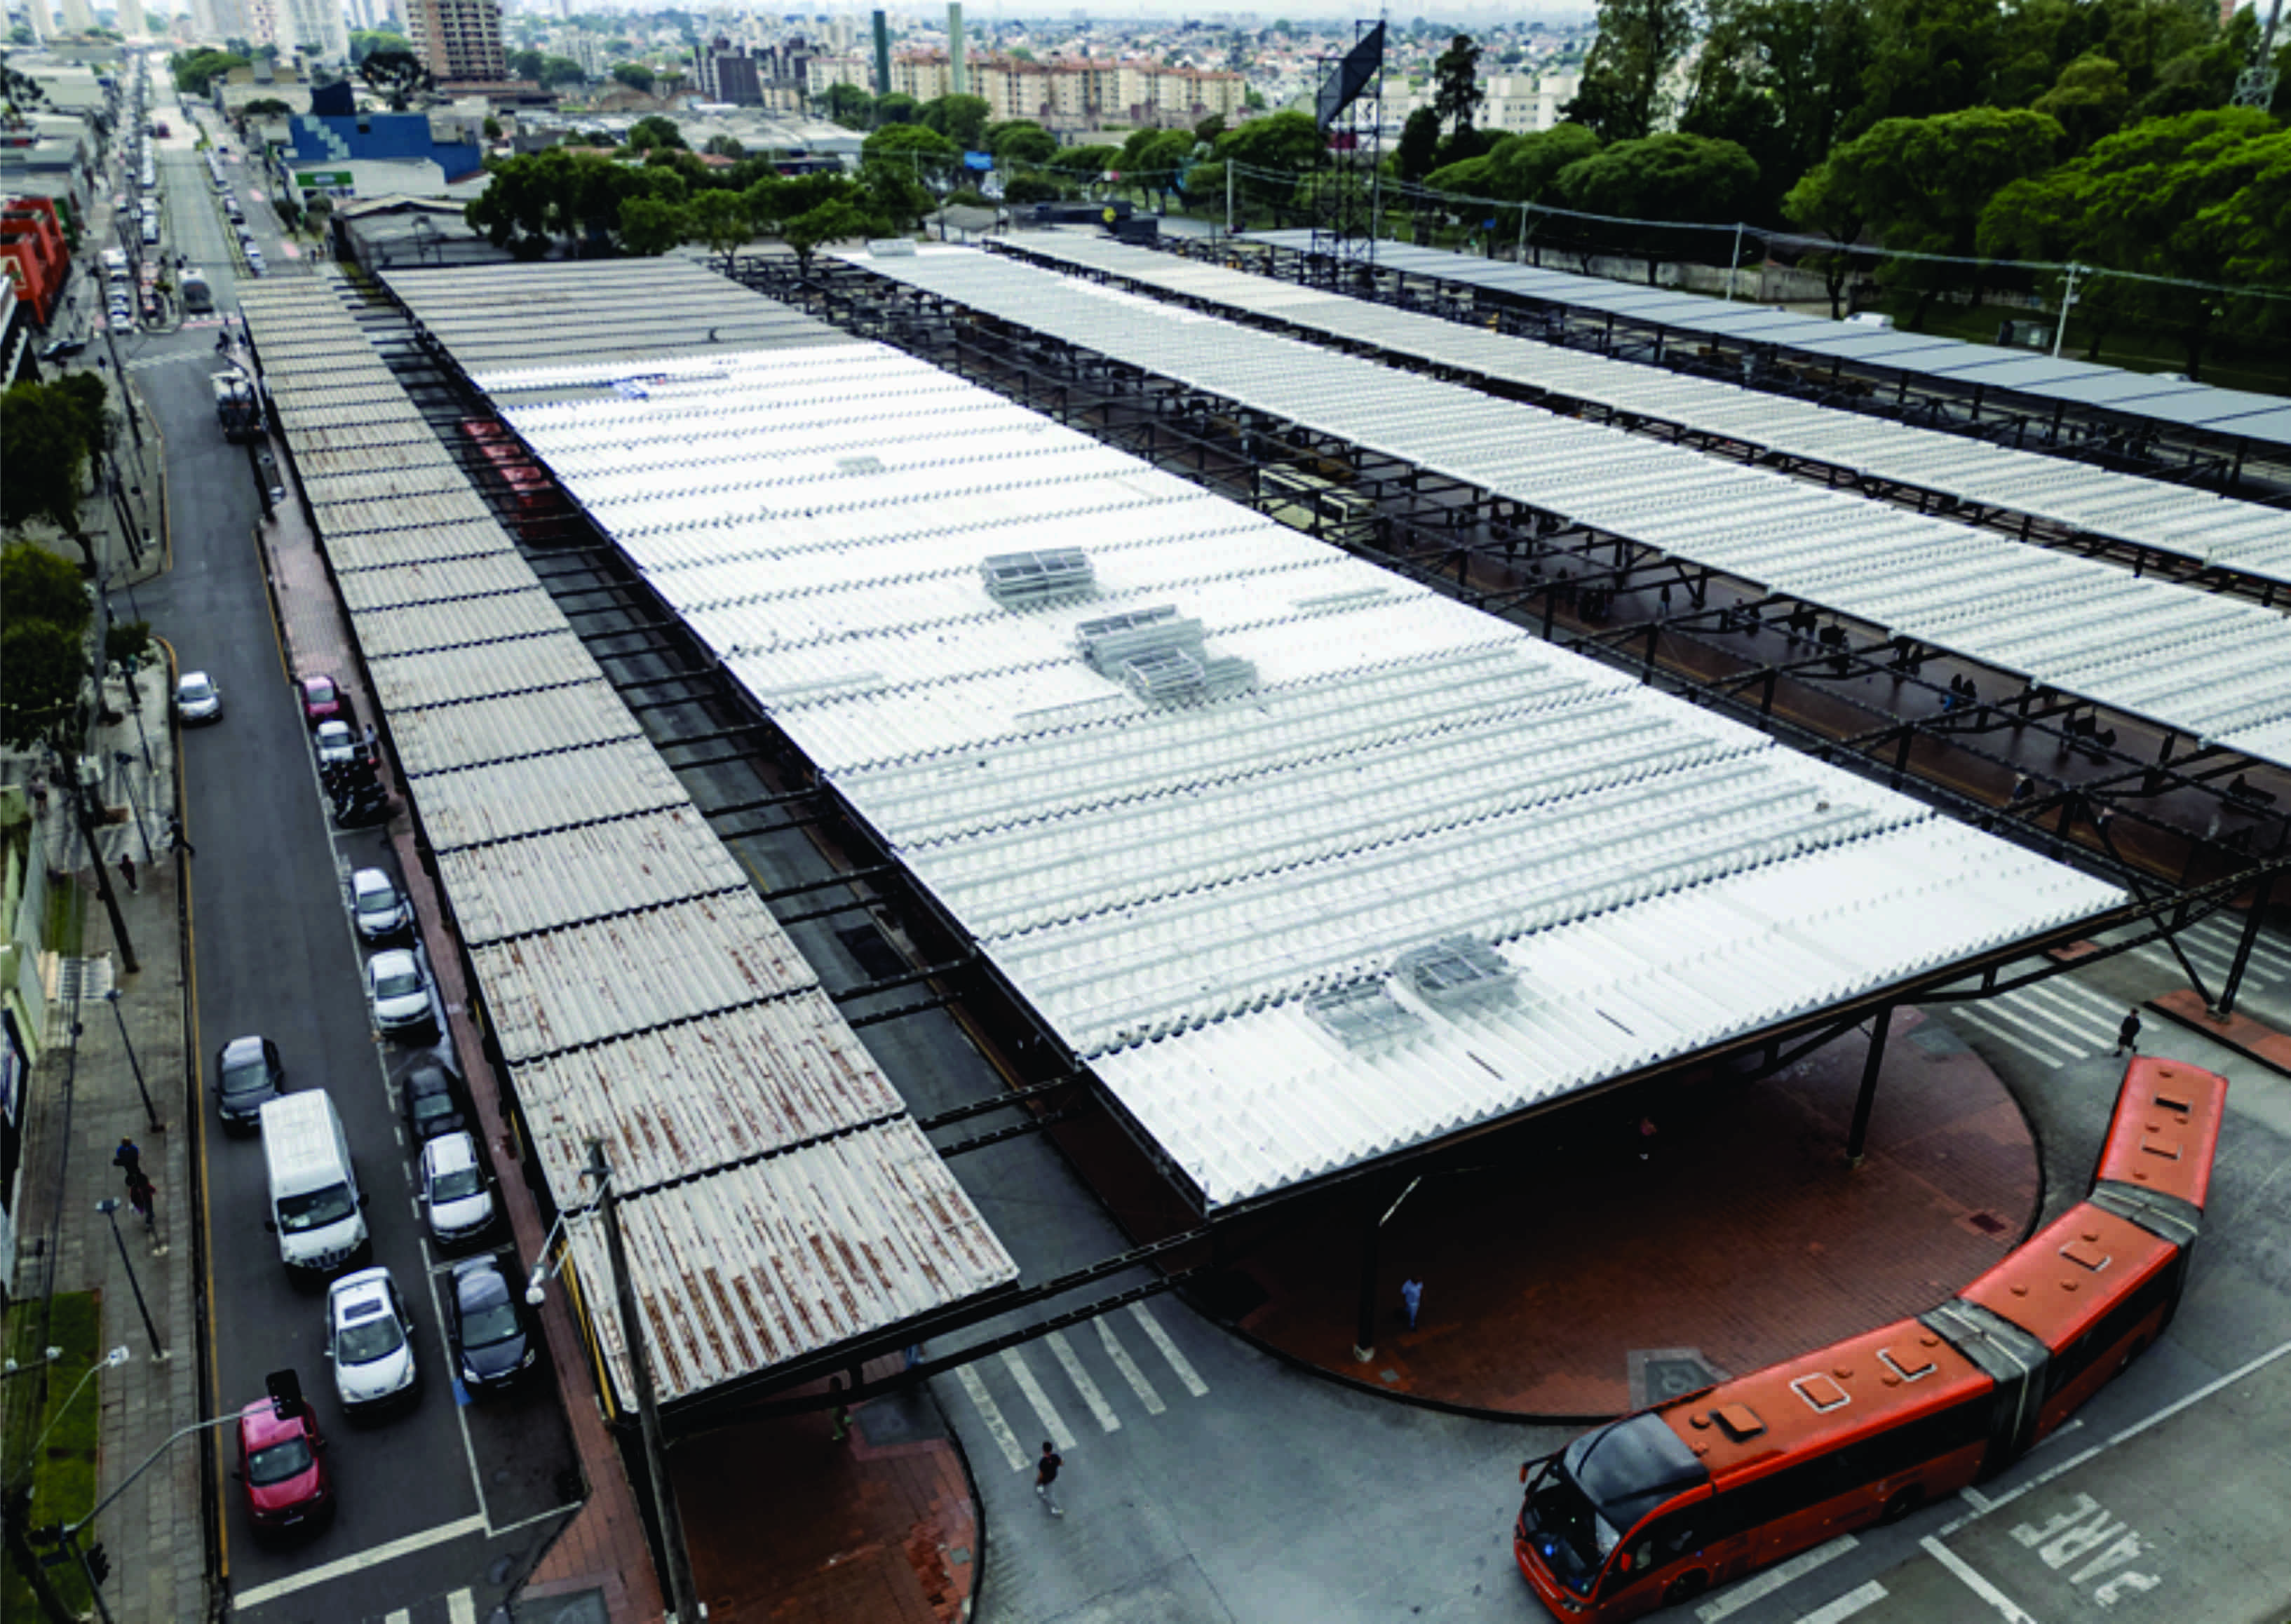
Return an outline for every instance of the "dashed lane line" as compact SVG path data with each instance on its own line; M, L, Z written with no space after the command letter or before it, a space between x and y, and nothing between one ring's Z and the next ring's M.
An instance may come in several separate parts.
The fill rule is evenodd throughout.
M1016 1349L1005 1349L1001 1355L1003 1364L1041 1422L1051 1441L1059 1451L1074 1449L1077 1441L1027 1364Z
M1104 1315L1093 1321L1106 1355L1150 1414L1158 1415L1165 1412L1166 1405L1115 1335Z
M1701 1624L1716 1624L1857 1548L1858 1540L1845 1534L1732 1587L1698 1608L1695 1615Z
M1839 1624L1885 1598L1888 1593L1881 1583L1873 1580L1798 1620L1797 1624Z
M1144 1303L1131 1303L1127 1309L1154 1344L1180 1381L1194 1397L1204 1396L1210 1390Z
M376 1567L393 1560L485 1531L485 1520L481 1515L475 1514L240 1592L233 1600L234 1612L245 1612L292 1594Z
M471 1590L465 1588L451 1593L446 1598L449 1624L476 1624L477 1612Z
M1001 1454L1014 1471L1023 1470L1028 1465L1028 1458L981 1379L970 1365L964 1364L954 1372Z
M1108 1404L1062 1332L1051 1331L1045 1339L1054 1355L1104 1432L1109 1433L1121 1429L1121 1419Z

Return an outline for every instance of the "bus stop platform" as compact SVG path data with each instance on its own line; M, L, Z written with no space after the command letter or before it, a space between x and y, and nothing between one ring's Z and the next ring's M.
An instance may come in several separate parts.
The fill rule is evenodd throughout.
M1518 1157L1421 1179L1381 1226L1372 1347L1356 1358L1366 1226L1396 1194L1388 1186L1250 1247L1221 1288L1222 1317L1275 1355L1368 1389L1467 1412L1558 1420L1606 1418L1929 1308L2003 1258L2034 1229L2046 1193L2038 1143L1999 1078L1952 1033L1912 1009L1894 1014L1863 1162L1849 1168L1844 1152L1867 1049L1866 1036L1843 1038L1773 1076L1569 1114L1524 1166ZM1420 1286L1415 1325L1407 1323L1402 1286Z

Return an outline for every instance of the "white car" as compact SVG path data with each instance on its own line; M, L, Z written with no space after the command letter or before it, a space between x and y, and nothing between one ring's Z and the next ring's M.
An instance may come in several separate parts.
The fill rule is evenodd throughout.
M493 1226L496 1209L472 1136L465 1130L431 1138L423 1146L421 1162L421 1199L432 1238L443 1248L476 1240Z
M175 701L178 718L185 724L213 722L222 716L222 695L206 673L196 671L184 673L178 682Z
M392 949L375 953L367 965L369 998L374 1022L382 1031L393 1033L429 1027L433 1022L431 985L417 954L405 949Z
M370 868L355 871L350 878L350 892L355 924L360 937L370 941L384 940L402 934L412 928L415 921L413 904L382 870Z
M314 730L313 736L318 760L321 766L348 762L357 756L359 740L347 723L338 720L327 720L320 722Z
M328 1332L327 1357L334 1365L338 1395L346 1411L356 1413L413 1393L417 1380L411 1317L387 1267L375 1266L345 1275L333 1283L327 1297Z

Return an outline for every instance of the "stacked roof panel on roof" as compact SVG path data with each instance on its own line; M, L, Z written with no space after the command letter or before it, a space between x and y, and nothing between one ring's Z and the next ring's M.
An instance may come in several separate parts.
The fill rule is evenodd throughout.
M2088 559L2043 550L1604 427L1596 426L974 250L926 248L917 255L856 260L879 274L1310 428L1811 603L2256 758L2291 765L2291 623L2261 607L2134 575Z
M699 636L1217 1207L1270 1194L2056 928L2110 904L2114 890L1786 750L1047 422L1013 426L1006 402L886 349L663 359L632 390L624 365L478 374L511 423ZM1078 645L1123 616L1147 627L1180 618L1207 655L1254 668L1248 691L1218 703L1162 704L1086 662ZM988 562L1056 543L1087 558L1088 594L1008 608L986 590ZM1459 937L1495 955L1484 991L1459 1003L1409 979L1409 954Z
M2069 525L2096 536L2136 543L2255 577L2291 583L2291 513L2125 473L1557 346L1099 238L1033 233L1010 241L1029 254L1234 310L1266 316L1303 329L1596 404L1778 452ZM1486 264L1428 249L1413 252L1435 264ZM1394 268L1418 269L1413 255Z
M682 1399L1008 1284L1017 1271L797 952L466 479L445 460L409 454L398 431L422 420L336 300L309 286L266 284L246 291L244 307L291 448L320 436L327 473L304 482L377 698L516 1086L516 1100L558 1202L582 1202L589 1141L607 1142L664 1403ZM624 1344L609 1290L584 1298L620 1403L629 1403ZM580 1229L567 1242L587 1280L609 1279L607 1261ZM359 405L325 380L358 376Z
M1711 296L1655 289L1391 242L1377 242L1372 257L1383 268L1594 310L1608 311L1684 331L1775 342L1782 348L1925 375L1957 385L1981 384L2066 404L2106 404L2109 410L2280 447L2291 446L2291 406L2280 397L2224 389L2078 362L2044 358L2040 370L2032 370L2030 352L1783 312L1748 312L1742 305ZM1251 233L1251 240L1300 253L1316 252L1308 229ZM1775 336L1738 330L1761 315L1772 320Z

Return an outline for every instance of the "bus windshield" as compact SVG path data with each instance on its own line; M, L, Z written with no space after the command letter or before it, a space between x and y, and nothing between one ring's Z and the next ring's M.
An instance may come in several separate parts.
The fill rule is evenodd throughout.
M1530 1484L1523 1521L1534 1548L1558 1582L1579 1594L1588 1595L1606 1556L1620 1536L1598 1516L1573 1479L1564 1472L1555 1456Z
M1531 1540L1557 1579L1578 1594L1590 1594L1602 1568L1619 1543L1645 1517L1681 1492L1708 1483L1708 1468L1657 1414L1641 1413L1579 1437L1547 1466L1531 1489L1524 1516Z

